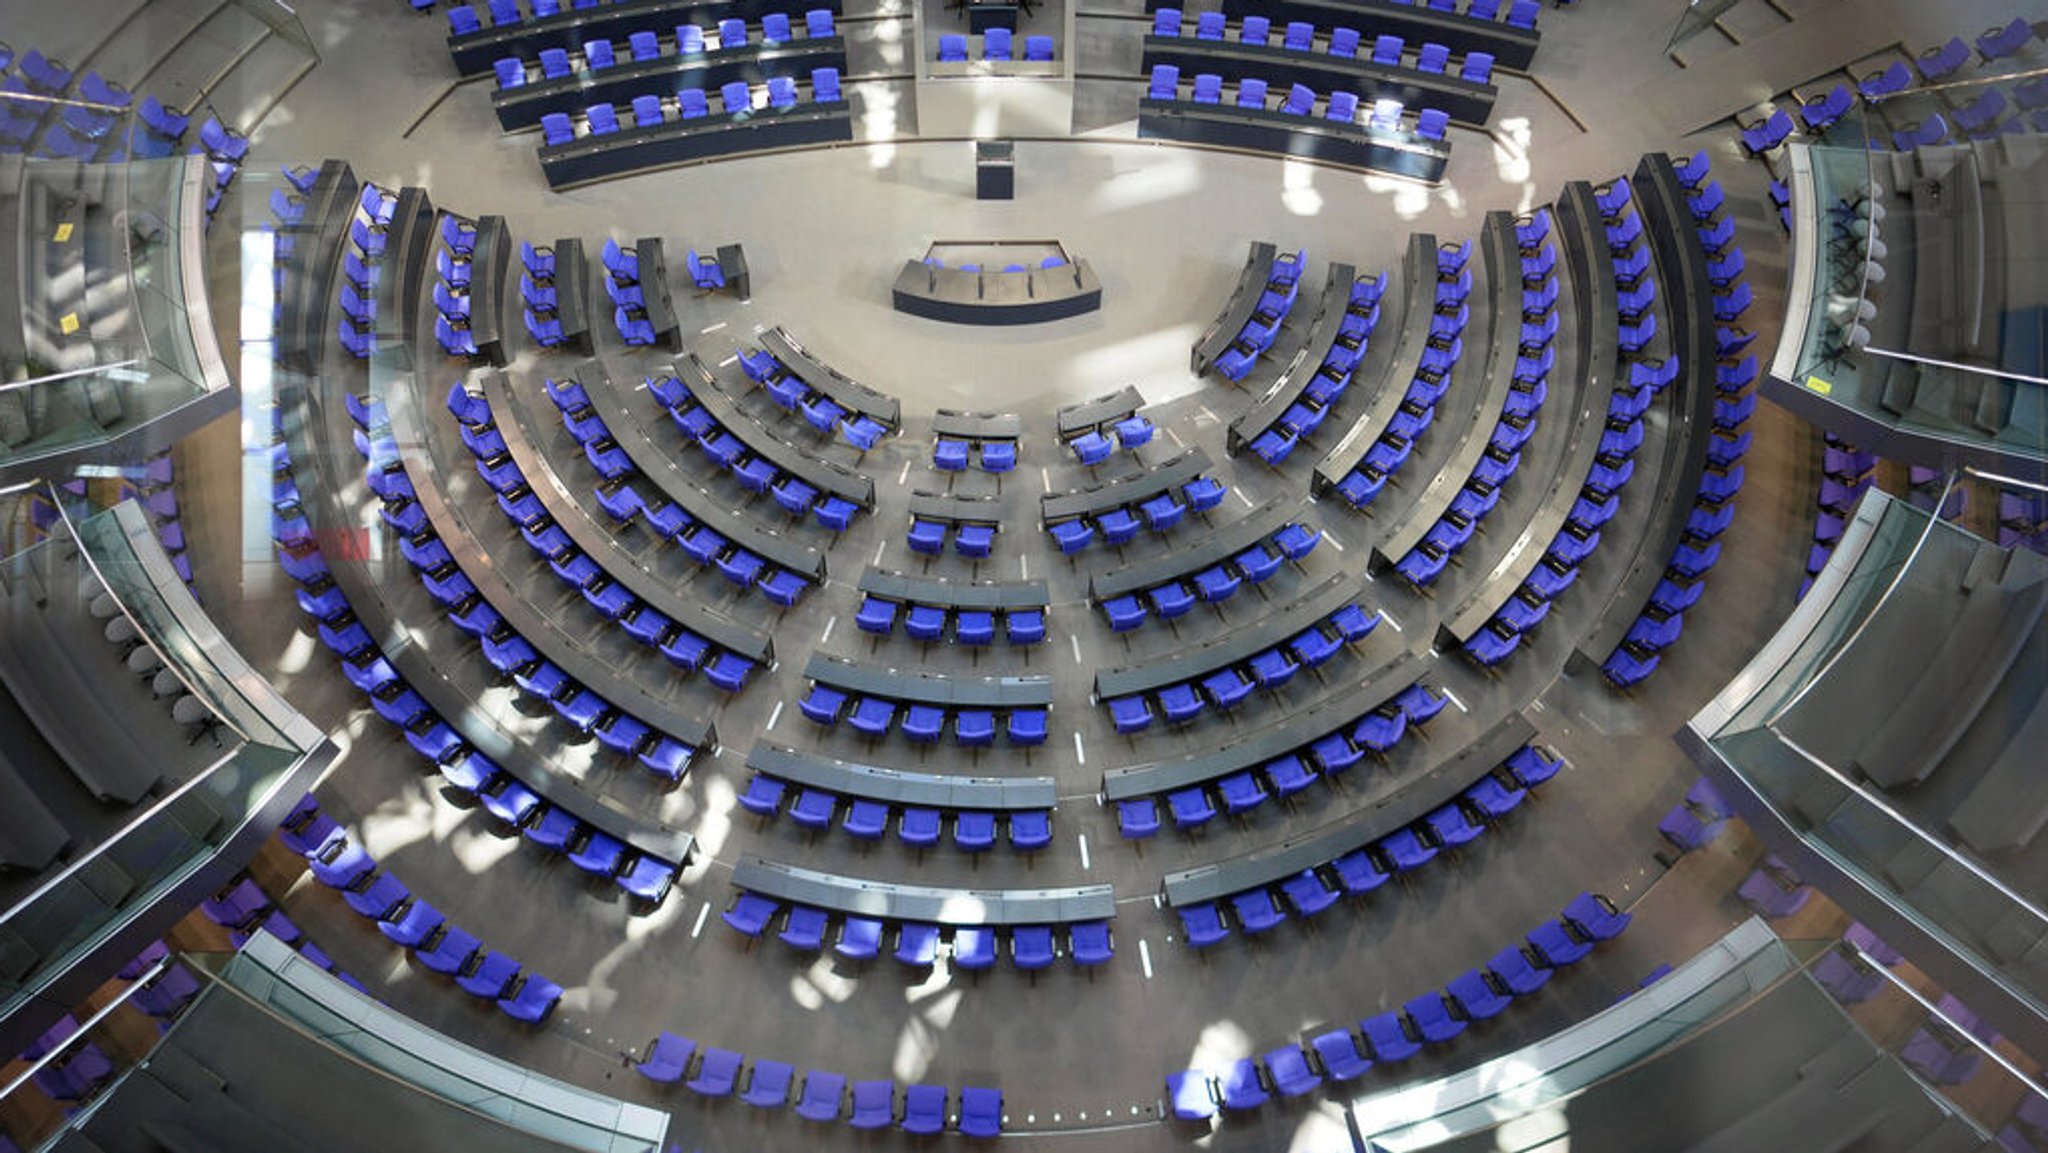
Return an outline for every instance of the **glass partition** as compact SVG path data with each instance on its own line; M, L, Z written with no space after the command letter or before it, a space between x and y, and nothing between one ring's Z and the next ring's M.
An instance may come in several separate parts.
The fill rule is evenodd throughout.
M50 629L86 679L102 661L109 672L122 668L119 652L92 652L101 624L119 616L160 667L155 680L169 690L161 705L192 734L183 747L161 746L151 764L162 780L132 807L110 807L103 827L67 829L80 845L64 865L12 885L0 919L0 994L8 1012L207 866L250 823L294 788L302 792L333 757L334 745L241 660L192 600L136 506L126 504L74 524L62 517L45 540L5 559L5 573L10 589L41 588L50 600L17 607L30 613L73 613L88 639L70 647L54 618ZM67 687L46 697L44 715L29 715L61 758L92 756L102 750L64 729L91 726L109 705L97 699L72 699Z

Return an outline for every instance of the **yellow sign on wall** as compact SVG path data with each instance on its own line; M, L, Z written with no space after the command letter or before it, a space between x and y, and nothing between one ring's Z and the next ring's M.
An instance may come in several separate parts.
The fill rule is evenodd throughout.
M81 326L76 312L64 315L60 320L60 331L67 336L74 334Z
M56 229L53 238L55 243L67 243L73 234L74 226L72 222L67 221L59 224Z
M1805 382L1808 389L1819 395L1826 396L1832 393L1832 383L1816 376L1809 375Z

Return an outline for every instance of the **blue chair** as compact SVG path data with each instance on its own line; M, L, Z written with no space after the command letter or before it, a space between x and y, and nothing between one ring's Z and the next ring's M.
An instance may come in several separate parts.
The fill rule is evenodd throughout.
M1238 39L1239 43L1258 46L1265 46L1269 43L1270 21L1266 16L1246 15L1240 25Z
M1179 71L1177 66L1166 64L1155 65L1152 71L1150 85L1147 92L1147 99L1172 101L1177 98ZM962 51L964 60L964 40Z
M1227 15L1220 11L1209 11L1198 14L1197 20L1196 39L1220 41L1225 38Z
M721 86L720 93L722 110L729 115L749 113L752 109L750 89L745 81L733 81Z
M1054 60L1054 38L1048 35L1030 35L1025 38L1024 60L1035 62L1050 62Z
M794 79L787 76L772 76L767 82L768 105L771 109L785 110L795 107L798 99Z
M1283 44L1285 50L1299 52L1310 52L1314 50L1314 28L1311 23L1300 21L1288 22L1285 30Z
M1360 1053L1354 1035L1346 1028L1319 1034L1309 1042L1330 1081L1342 1081L1354 1079L1371 1069L1373 1062Z
M1346 27L1340 27L1332 30L1328 52L1330 56L1343 59L1355 59L1360 45L1361 35L1358 30Z
M1396 1011L1387 1011L1360 1022L1360 1028L1375 1061L1381 1064L1397 1063L1418 1054L1422 1047L1419 1039L1411 1037L1405 1017Z
M1412 998L1404 1004L1403 1011L1416 1028L1425 1043L1444 1043L1454 1038L1466 1029L1466 1022L1452 1015L1443 993L1434 991Z
M836 67L825 67L812 70L812 102L817 103L830 103L842 101L843 97L840 86L840 73Z
M1048 925L1019 925L1011 931L1012 960L1017 968L1024 971L1033 971L1050 967L1056 958L1052 927Z
M995 931L991 928L978 926L960 926L954 932L952 961L955 968L967 971L976 971L993 967L997 958L997 940Z
M1120 834L1129 839L1145 839L1157 834L1161 826L1156 804L1150 798L1134 798L1117 801L1117 809Z
M1012 33L1008 28L992 27L983 32L983 59L989 61L1009 61L1013 59L1012 50Z
M1381 34L1376 37L1374 49L1371 58L1372 63L1385 66L1399 66L1404 46L1403 37Z
M1176 910L1182 921L1189 945L1195 948L1201 948L1218 943L1228 938L1229 930L1223 921L1219 910L1212 902L1198 905L1180 907Z
M692 1040L663 1030L653 1042L645 1058L635 1064L636 1070L649 1080L659 1084L671 1084L681 1080L696 1053L696 1043Z
M1155 10L1152 34L1156 36L1175 37L1179 36L1182 19L1182 12L1179 8L1162 7Z
M705 1052L697 1075L687 1082L687 1087L699 1095L708 1098L732 1096L745 1059L743 1054L732 1050L709 1048Z

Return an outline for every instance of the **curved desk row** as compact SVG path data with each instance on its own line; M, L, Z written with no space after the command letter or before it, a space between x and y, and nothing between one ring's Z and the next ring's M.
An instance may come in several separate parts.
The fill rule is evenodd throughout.
M854 138L849 104L844 100L802 103L785 110L759 109L735 113L725 113L577 138L561 145L543 145L539 150L540 164L551 189L558 190L609 178L686 163L814 145L847 142Z
M909 502L909 512L915 520L934 521L950 525L981 524L1000 526L1002 503L998 497L945 494L919 490L912 493Z
M695 839L590 791L557 769L493 714L481 708L469 687L456 684L385 599L383 589L387 574L394 584L410 580L390 568L403 563L392 549L377 567L343 549L326 549L323 558L354 613L400 677L473 748L553 806L654 858L687 864ZM358 521L338 494L361 481L354 450L326 451L326 445L347 443L353 424L321 390L331 386L320 380L307 390L293 383L280 390L280 407L293 418L284 422L301 492L311 498L303 507L316 534L339 532ZM486 678L474 676L478 691Z
M780 325L761 332L760 344L789 371L815 391L822 393L850 412L868 417L893 429L900 426L900 402L835 370L812 354Z
M1359 415L1329 453L1316 465L1311 478L1311 489L1318 497L1327 494L1357 468L1389 423L1405 397L1408 385L1418 373L1430 332L1438 274L1438 244L1434 234L1416 233L1411 235L1403 265L1400 328L1393 354L1370 407ZM1387 332L1389 296L1383 293L1379 333Z
M1048 708L1052 702L1052 680L1045 676L970 678L939 676L857 663L822 653L814 653L803 671L806 678L849 694L950 708Z
M734 865L733 886L749 892L842 913L888 920L956 925L1053 924L1110 919L1116 911L1111 885L1029 889L956 889L897 884L842 876L750 856Z
M1102 700L1155 691L1173 683L1198 681L1224 667L1237 665L1324 621L1345 605L1354 602L1360 589L1355 575L1336 573L1282 607L1236 629L1193 646L1160 655L1133 666L1097 671L1094 682L1095 695Z
M891 290L895 311L943 322L990 326L1003 326L1042 323L1082 315L1101 308L1102 285L1086 259L1047 268L1035 267L1010 270L938 268L916 260L906 261Z
M1672 352L1679 360L1679 372L1670 390L1673 402L1657 484L1660 497L1649 529L1637 537L1628 569L1593 628L1581 640L1572 662L1573 671L1603 662L1619 646L1661 580L1685 532L1692 505L1684 499L1698 492L1707 465L1717 395L1715 291L1710 279L1709 260L1694 221L1687 190L1666 154L1654 153L1643 156L1633 177L1634 200L1656 260L1663 304L1670 309Z
M838 496L871 511L875 507L874 484L871 478L821 456L809 448L795 442L751 414L740 411L732 397L719 388L711 372L693 351L676 360L677 378L695 402L753 453L825 493Z
M1194 345L1191 354L1191 372L1198 377L1204 374L1210 366L1240 335L1251 318L1267 284L1278 252L1276 244L1266 241L1253 241L1238 279L1223 309Z
M992 414L941 408L937 410L932 419L932 430L936 436L955 437L972 441L1015 441L1021 439L1024 431L1022 417L1015 413Z
M755 87L776 76L807 83L814 68L846 68L845 40L841 36L816 39L798 39L774 45L748 43L686 56L668 55L645 61L621 61L611 67L495 90L492 105L503 130L513 131L538 127L547 114L577 115L598 102L624 106L640 95L671 96L690 87L715 92L728 82L739 81Z
M904 574L869 566L858 580L858 591L894 601L955 609L1000 611L1015 609L1044 609L1049 603L1046 582L1035 580L1000 583L971 583Z
M1010 810L1050 810L1057 801L1056 779L1049 777L996 777L919 773L872 766L799 750L765 740L754 745L745 762L749 769L798 785L890 804L945 809Z
M1188 754L1177 758L1107 770L1103 776L1104 798L1110 802L1156 795L1206 784L1231 773L1248 770L1300 749L1329 734L1347 728L1366 715L1392 701L1397 694L1414 684L1433 664L1425 642L1412 642L1409 648L1382 661L1347 690L1331 694L1315 706L1216 750Z
M422 303L427 297L426 282L433 277L433 263L430 254L439 237L437 213L424 189L406 186L399 191L386 229L383 254L371 261L377 275L375 290L375 316L378 348L397 340L406 348L412 348Z
M1326 28L1349 26L1400 35L1406 40L1439 43L1460 54L1483 50L1494 55L1499 66L1526 71L1533 59L1540 35L1534 28L1519 28L1498 19L1486 19L1397 0L1225 0L1220 6L1229 18L1240 19L1247 15L1265 15L1275 22L1304 21ZM1159 6L1160 0L1148 0L1147 11Z
M1099 430L1132 416L1145 404L1144 398L1134 386L1125 385L1117 391L1059 408L1056 413L1056 429L1061 440L1071 439L1092 430Z
M1041 516L1046 524L1077 517L1095 516L1116 509L1134 505L1179 488L1209 471L1213 464L1206 452L1198 446L1189 448L1174 457L1135 476L1081 490L1044 494L1041 499Z
M529 417L502 373L490 373L483 377L483 391L508 450L523 477L556 524L560 525L579 549L597 561L602 570L640 600L710 643L764 665L773 662L773 639L764 632L739 624L655 573L620 546L614 534L592 517L587 507L573 495L535 439L529 439ZM592 381L601 379L608 394L611 387L601 365L591 364L578 376L595 409L599 406L598 391ZM607 417L607 427L618 427Z
M1476 635L1531 574L1564 525L1597 456L1619 365L1618 293L1612 256L1594 189L1584 181L1567 184L1553 214L1565 264L1573 290L1576 375L1561 362L1552 379L1578 382L1576 397L1552 396L1548 406L1553 418L1567 421L1571 430L1564 458L1537 510L1496 566L1444 619L1439 634L1443 648L1464 644Z
M487 215L477 219L473 247L469 258L471 266L469 289L471 301L469 331L480 355L494 366L502 366L507 358L503 347L507 276L514 260L513 246L505 219L499 215Z
M566 8L557 14L447 37L448 47L461 76L490 75L495 60L509 56L532 60L549 47L578 53L585 42L597 39L624 41L636 30L671 31L680 24L716 25L721 19L738 18L757 23L764 14L816 7L829 9L836 18L841 14L840 0L805 0L801 6L786 0L625 0L600 6Z
M329 330L328 305L336 297L336 280L341 267L339 254L358 204L361 185L345 161L329 160L323 164L303 201L303 212L295 222L279 224L276 237L283 273L277 301L277 356L285 368L309 377L323 368Z
M1391 568L1419 544L1450 507L1480 462L1511 388L1520 344L1520 324L1523 289L1519 247L1513 218L1503 211L1487 213L1479 244L1491 302L1487 316L1493 330L1487 358L1481 372L1484 388L1451 456L1394 521L1387 536L1376 546L1371 559L1382 568ZM1474 359L1469 354L1461 360L1461 368L1469 371Z
M1334 261L1329 267L1325 287L1319 299L1317 313L1311 321L1305 341L1284 370L1258 401L1230 424L1226 431L1226 451L1237 457L1259 435L1277 423L1298 402L1336 340L1349 306L1350 292L1357 275L1354 265Z
M1278 882L1370 844L1441 807L1536 736L1536 729L1519 711L1503 718L1447 761L1420 776L1400 782L1342 820L1301 835L1226 860L1166 874L1161 892L1170 907L1203 903Z
M1349 124L1276 110L1240 108L1233 105L1145 97L1139 103L1139 137L1294 157L1432 183L1441 181L1448 161L1449 143L1426 140L1408 131L1378 132L1361 123Z
M1271 539L1280 530L1301 519L1302 506L1298 500L1283 496L1272 499L1233 522L1205 531L1201 537L1160 557L1090 577L1089 598L1099 603L1190 575L1225 561L1254 546Z
M371 397L382 399L393 436L402 447L399 458L430 525L464 574L511 628L572 679L653 728L700 751L715 747L716 732L708 719L681 711L671 700L653 695L639 678L570 635L552 612L543 612L539 605L556 601L564 593L558 577L538 555L528 555L522 565L506 553L530 553L524 541L516 545L503 538L520 534L494 507L489 513L503 546L496 555L485 546L465 508L458 508L448 499L449 485L435 445L448 443L430 425L411 372L392 371L381 355L373 361ZM466 445L459 447L460 460L466 467L474 460Z
M1176 36L1146 35L1143 44L1142 70L1148 74L1156 64L1170 64L1189 74L1214 73L1230 84L1248 78L1264 79L1283 89L1290 83L1301 83L1319 92L1346 91L1358 94L1366 105L1378 99L1395 99L1410 107L1440 108L1455 121L1477 127L1486 124L1499 92L1493 84L1476 82L1450 72L1426 72L1417 68L1374 63L1369 57L1345 57L1287 49L1277 44L1262 45Z

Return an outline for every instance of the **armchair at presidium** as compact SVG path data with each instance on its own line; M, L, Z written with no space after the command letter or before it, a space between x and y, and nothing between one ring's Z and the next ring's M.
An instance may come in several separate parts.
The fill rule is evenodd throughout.
M892 289L893 305L898 312L952 323L982 325L1020 325L1064 319L1100 309L1102 284L1086 260L1074 258L1058 240L934 240L922 258L906 261Z

